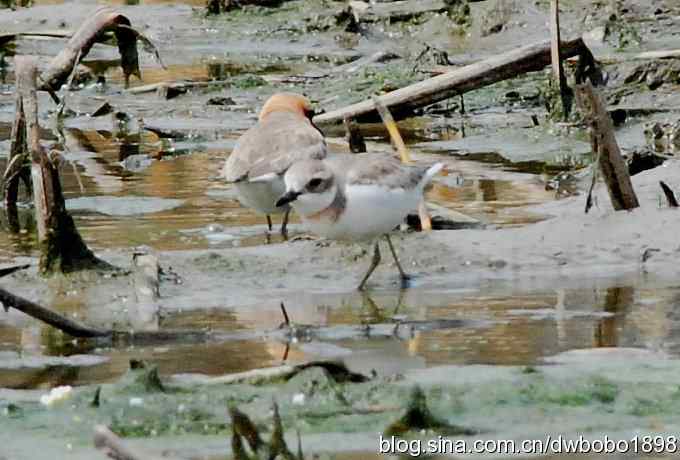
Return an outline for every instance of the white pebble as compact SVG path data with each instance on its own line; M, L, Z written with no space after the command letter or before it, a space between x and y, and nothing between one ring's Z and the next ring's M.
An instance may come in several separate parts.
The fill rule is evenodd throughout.
M54 388L47 394L41 395L40 400L41 404L46 406L50 406L59 401L61 401L69 397L72 391L72 387L67 385L68 386L59 386Z

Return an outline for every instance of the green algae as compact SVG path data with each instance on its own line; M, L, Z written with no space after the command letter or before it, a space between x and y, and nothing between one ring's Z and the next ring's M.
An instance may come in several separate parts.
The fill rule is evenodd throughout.
M677 384L667 384L664 376L678 372L678 363L668 362L653 368L637 364L613 364L598 371L595 366L570 365L533 366L529 373L526 367L473 366L422 370L403 379L377 378L361 382L337 379L326 368L310 366L290 378L253 384L245 383L204 385L196 382L183 384L161 378L164 392L146 385L151 367L132 370L117 382L101 386L99 407L91 405L96 386L77 387L69 399L50 407L27 401L0 402L0 415L5 433L36 433L49 430L52 436L61 436L75 446L87 446L91 434L88 428L94 423L105 424L122 437L150 440L171 436L217 436L225 439L225 454L233 426L228 414L230 406L246 414L261 433L272 433L271 401L276 401L284 433L300 430L302 439L332 433L354 436L364 433L383 433L401 436L426 433L430 436L482 436L488 432L509 436L517 430L532 433L617 431L646 424L648 416L669 427L680 425L680 393Z

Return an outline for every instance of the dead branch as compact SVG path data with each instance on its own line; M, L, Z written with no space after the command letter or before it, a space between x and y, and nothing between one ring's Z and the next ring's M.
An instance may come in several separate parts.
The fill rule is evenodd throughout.
M51 38L68 38L72 35L72 31L60 30L55 31L32 31L9 33L0 34L0 47L8 43L16 40L21 37Z
M675 195L673 191L665 182L661 181L660 180L660 185L663 191L668 203L669 207L676 208L679 206L678 202Z
M663 50L649 51L640 53L633 56L632 59L640 60L655 59L665 59L680 58L680 49L670 49L668 50Z
M128 18L108 7L98 9L90 18L89 17L70 38L62 52L52 59L48 67L41 75L39 89L54 92L59 90L66 81L79 60L86 56L94 44L108 32L112 32L116 39L121 57L121 65L125 78L125 86L129 86L129 76L134 75L141 79L138 60L137 45L138 40L160 60L158 52L149 39L132 28Z
M606 183L612 204L615 210L628 210L638 207L639 203L631 182L627 166L622 156L614 134L613 122L600 95L590 82L585 82L577 86L577 100L591 127L591 141L594 156L598 159L599 168Z
M114 268L97 258L87 247L77 230L73 220L66 210L60 182L58 168L54 165L41 145L39 136L38 109L36 91L37 67L34 59L17 55L15 59L17 106L20 110L16 114L17 119L25 119L17 124L24 129L16 131L17 141L25 141L31 156L31 171L38 236L41 251L40 266L41 273L48 274L58 271L69 272L90 268L109 269Z
M514 50L471 64L388 93L379 97L382 104L389 108L396 119L401 119L413 114L415 110L451 97L529 72L541 70L551 63L550 42L541 42ZM374 118L376 113L374 101L370 99L313 117L316 124L339 124L347 117L363 121ZM562 58L566 59L577 55L590 57L586 61L592 63L592 55L582 39L578 39L562 42Z

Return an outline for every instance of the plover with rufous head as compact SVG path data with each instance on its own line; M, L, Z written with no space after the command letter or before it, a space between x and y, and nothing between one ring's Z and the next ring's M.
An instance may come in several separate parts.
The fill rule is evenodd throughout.
M241 204L258 212L266 215L269 231L272 229L271 214L284 213L281 234L286 237L290 208L288 204L277 205L276 201L285 191L283 175L295 161L324 158L327 152L324 136L312 123L313 109L308 99L301 95L292 93L279 93L269 97L260 112L258 122L241 136L224 165L223 174L227 182L234 183L237 196ZM268 177L266 181L252 182L253 177Z
M385 237L404 286L409 278L401 266L389 235L405 218L410 211L417 209L423 197L425 187L444 165L440 162L428 167L403 164L391 156L376 154L358 154L354 155L336 155L323 160L308 160L295 163L284 174L285 192L276 203L277 207L290 204L301 217L304 224L314 233L330 239L356 241L374 241L374 251L371 265L358 286L359 290L363 290L367 281L381 260L379 241L381 237Z

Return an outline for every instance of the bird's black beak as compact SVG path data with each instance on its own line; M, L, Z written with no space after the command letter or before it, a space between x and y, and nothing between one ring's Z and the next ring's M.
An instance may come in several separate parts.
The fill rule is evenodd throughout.
M301 193L300 192L292 191L288 191L278 199L275 205L278 207L284 206L296 200L299 195L301 195Z
M325 136L325 135L321 129L316 125L313 119L316 116L324 113L326 111L320 110L312 110L314 109L307 111L305 114L307 117L310 123L321 135Z

